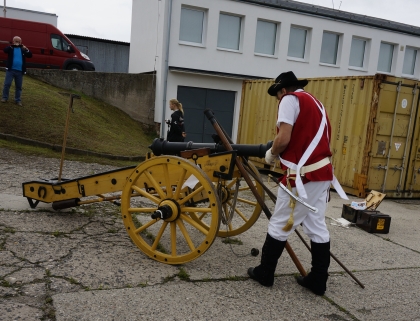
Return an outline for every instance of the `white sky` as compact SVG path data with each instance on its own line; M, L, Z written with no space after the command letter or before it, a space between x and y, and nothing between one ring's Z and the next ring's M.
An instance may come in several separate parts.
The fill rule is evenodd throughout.
M58 27L63 33L94 37L105 39L128 42L130 41L131 27L131 14L132 0L116 0L112 1L108 0L6 0L6 6L51 13L55 13L58 17ZM420 0L302 0L297 0L297 1L315 5L338 9L345 11L361 14L417 26L420 26ZM4 4L2 0L0 0L0 5ZM157 0L147 0L152 2Z

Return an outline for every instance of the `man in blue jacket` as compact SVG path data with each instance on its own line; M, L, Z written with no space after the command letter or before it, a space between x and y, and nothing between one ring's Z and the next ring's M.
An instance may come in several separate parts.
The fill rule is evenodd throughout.
M4 53L8 54L8 59L6 67L6 74L2 96L1 102L6 103L9 97L9 91L14 78L15 84L15 101L17 105L22 106L21 97L23 78L23 76L26 72L26 65L25 58L31 58L32 54L26 46L22 45L22 41L20 37L16 36L13 39L13 44L3 49Z

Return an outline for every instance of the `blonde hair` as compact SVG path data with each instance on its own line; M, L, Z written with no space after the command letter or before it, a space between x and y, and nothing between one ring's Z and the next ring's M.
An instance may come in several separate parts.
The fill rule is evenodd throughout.
M183 115L184 113L184 111L181 103L176 99L172 99L169 101L172 105L173 103L182 113Z

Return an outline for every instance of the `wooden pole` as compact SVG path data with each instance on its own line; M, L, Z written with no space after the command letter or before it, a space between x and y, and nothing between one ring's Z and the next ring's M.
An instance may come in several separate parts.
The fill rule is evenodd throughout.
M235 161L238 168L242 176L245 180L256 198L257 202L259 203L268 219L272 218L271 217L271 213L261 197L245 169L242 164L239 157L236 157ZM224 132L214 117L212 112L208 108L205 112L207 117L211 122L218 135L227 151L232 151L233 149ZM306 276L306 272L293 250L287 241L285 247L292 260L296 266L302 276Z
M63 141L61 158L60 165L59 173L58 178L58 183L62 182L61 181L62 172L64 159L66 143L68 132L69 122L70 116L70 112L72 108L73 100L73 96L74 95L70 94L70 99L68 108L67 113L65 128L64 132L64 136Z

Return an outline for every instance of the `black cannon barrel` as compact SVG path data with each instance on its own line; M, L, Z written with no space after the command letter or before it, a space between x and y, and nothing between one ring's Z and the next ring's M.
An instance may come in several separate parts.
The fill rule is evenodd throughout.
M226 151L225 147L222 145L214 143L195 143L191 141L189 142L169 142L161 138L156 138L153 142L149 147L153 152L155 156L165 155L178 155L182 151L206 148L210 148L211 153L217 153ZM253 145L241 144L233 144L231 145L234 151L236 151L238 156L251 157L257 157L264 158L266 152L272 145L272 140L266 144Z

